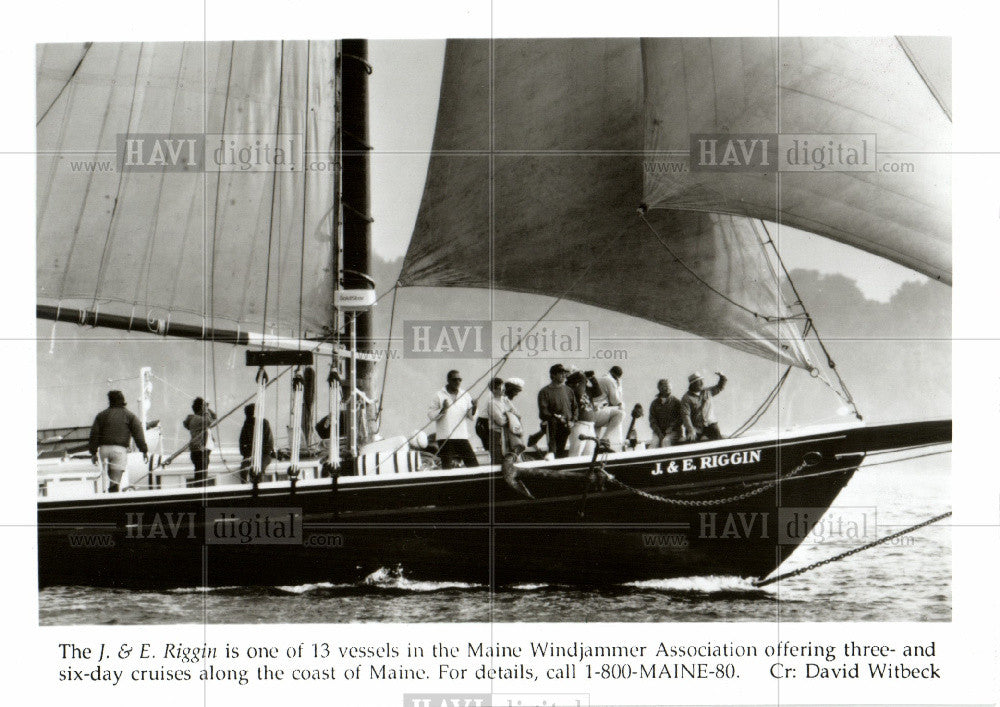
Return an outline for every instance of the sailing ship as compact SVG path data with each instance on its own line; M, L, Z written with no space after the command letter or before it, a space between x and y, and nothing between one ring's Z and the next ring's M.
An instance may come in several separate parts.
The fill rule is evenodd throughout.
M188 477L154 462L121 494L44 484L38 503L39 583L154 587L355 582L380 569L401 567L408 577L500 585L539 581L596 584L699 575L767 576L782 564L804 538L781 537L782 508L828 509L868 455L949 443L950 419L865 426L780 258L771 229L783 223L859 247L950 284L948 164L935 154L947 143L951 111L917 40L830 38L660 39L454 40L447 43L436 128L421 207L396 289L418 286L489 288L591 304L715 340L788 368L765 403L773 402L790 373L803 370L837 391L857 420L772 434L755 433L667 448L612 450L598 444L589 456L438 469L415 433L376 439L364 429L374 385L370 307L379 297L371 281L367 105L368 48L365 41L51 45L40 47L38 67L38 318L46 320L239 346L256 372L258 406L280 380L292 380L290 455L263 477L260 445L252 453L252 482L190 487ZM915 153L921 168L905 175L857 171L706 170L691 162L691 136L842 135L877 134L880 150ZM301 138L301 159L328 160L333 169L207 167L197 159L239 135ZM310 459L300 432L308 366L326 381L332 440L321 458ZM69 171L67 154L116 155L116 170ZM738 520L746 533L705 532L717 519ZM501 375L508 357L499 355L481 378ZM657 169L662 160L680 161L682 169Z

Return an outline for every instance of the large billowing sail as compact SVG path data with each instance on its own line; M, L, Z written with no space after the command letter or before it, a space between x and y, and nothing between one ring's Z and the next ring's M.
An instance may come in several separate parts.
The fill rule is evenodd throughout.
M672 326L774 360L809 368L794 311L782 302L780 282L753 222L743 217L690 211L654 210L648 213L651 229L636 213L643 194L644 107L640 43L637 39L499 40L492 43L476 40L448 42L439 112L424 196L400 279L403 285L485 287L563 297Z
M728 213L773 220L839 240L897 262L943 282L951 283L949 46L927 38L690 38L643 40L649 162L682 160L691 170L646 169L645 199L650 206ZM744 135L777 132L787 136L776 158L787 162L787 149L796 148L790 159L801 167L809 152L827 144L818 135L836 135L829 143L836 146L860 144L862 134L873 136L866 141L869 167L861 172L844 157L816 153L828 166L797 171L704 171L687 161L692 134ZM817 136L806 149L809 137L792 144L791 135Z
M332 42L237 42L233 43L97 43L90 45L41 45L38 52L37 296L40 303L136 317L138 330L148 318L300 336L317 333L328 323L331 288L334 106L334 46Z

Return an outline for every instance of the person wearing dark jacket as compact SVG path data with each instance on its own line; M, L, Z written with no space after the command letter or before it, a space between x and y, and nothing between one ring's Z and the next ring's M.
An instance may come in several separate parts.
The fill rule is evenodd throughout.
M91 429L88 448L95 466L99 458L106 464L109 481L108 491L113 492L118 491L126 468L128 448L133 439L143 455L143 460L148 461L148 450L141 423L136 416L126 409L125 397L121 391L115 390L107 392L109 407L96 416Z
M195 470L194 485L204 485L207 481L207 471L211 453L209 436L211 428L215 425L217 417L203 398L197 397L192 404L193 414L187 415L182 424L190 432L191 438L189 444L190 455Z
M250 479L250 474L252 463L255 421L255 404L250 404L244 407L245 420L240 432L239 447L242 458L240 469L241 483L247 483ZM265 417L262 421L262 432L263 438L261 460L261 473L265 471L273 459L274 453L274 446L272 432L268 421Z
M576 421L576 397L565 384L567 371L561 364L555 364L550 369L551 383L539 391L538 396L539 417L547 431L549 451L557 458L567 457L566 443L569 437L571 426Z
M676 445L684 442L688 438L693 440L696 435L694 428L687 428L685 422L684 407L680 400L672 395L669 380L663 378L657 383L658 393L649 408L649 423L654 436L653 447L662 447Z

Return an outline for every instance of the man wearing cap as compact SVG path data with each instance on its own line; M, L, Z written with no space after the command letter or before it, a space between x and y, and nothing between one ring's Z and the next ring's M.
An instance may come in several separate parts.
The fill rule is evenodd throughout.
M504 393L507 398L512 401L516 396L518 394L523 391L525 384L523 380L519 378L514 377L506 380L504 384Z
M126 409L125 397L121 391L111 390L107 395L110 406L96 416L91 429L88 447L93 463L97 464L99 459L106 463L109 481L108 492L118 492L126 467L128 447L131 440L135 441L137 447L142 452L144 461L148 461L148 450L141 423L136 416Z
M680 444L690 437L693 441L697 434L686 420L682 401L672 395L669 379L661 379L657 385L658 391L656 397L649 406L649 423L654 436L653 442L655 447L664 447Z
M565 384L567 369L560 364L555 364L550 369L551 383L540 390L538 394L539 418L547 428L549 450L558 458L567 456L566 445L572 425L576 418L576 407L575 398L570 390Z
M712 399L724 389L727 379L721 372L716 372L718 379L716 385L705 389L702 375L696 372L689 375L689 388L681 400L684 417L684 423L687 428L693 427L697 433L697 439L717 440L723 438L713 411Z
M436 439L439 445L438 454L445 469L455 468L460 459L466 467L474 467L479 464L469 440L470 436L467 422L475 416L476 404L468 393L460 385L462 379L458 370L448 371L446 386L436 393L430 407L428 418L436 423Z

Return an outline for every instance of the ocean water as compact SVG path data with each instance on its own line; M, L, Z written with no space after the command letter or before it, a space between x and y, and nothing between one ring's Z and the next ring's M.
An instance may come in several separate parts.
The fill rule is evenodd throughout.
M411 622L554 622L809 621L951 621L951 535L948 519L889 543L770 586L757 588L749 580L733 577L695 577L634 582L597 590L546 584L522 585L495 592L473 584L410 581L404 568L384 568L355 585L314 584L260 588L182 588L159 592L68 587L47 588L39 592L39 620L42 625L95 624ZM800 546L780 571L794 570L950 510L950 454L903 462L860 469L819 526L826 531ZM867 523L865 540L854 539L860 523Z

